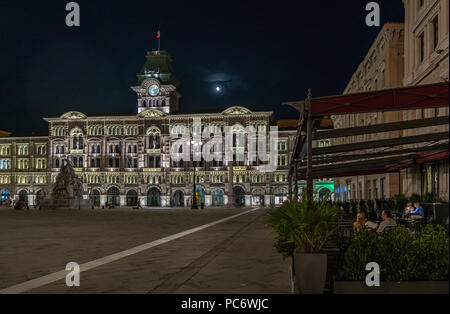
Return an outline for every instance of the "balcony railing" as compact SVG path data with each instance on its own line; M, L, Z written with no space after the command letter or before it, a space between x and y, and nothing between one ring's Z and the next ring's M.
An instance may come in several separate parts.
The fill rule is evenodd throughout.
M160 168L143 168L143 172L161 172L162 169Z
M161 149L160 148L158 149L147 149L146 152L148 154L159 154L161 153Z

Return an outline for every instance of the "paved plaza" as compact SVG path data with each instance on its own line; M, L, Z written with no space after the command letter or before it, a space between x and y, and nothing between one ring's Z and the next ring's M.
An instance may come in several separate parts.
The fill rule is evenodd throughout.
M273 246L274 236L266 226L265 209L248 210L214 209L195 210L185 209L138 209L122 208L98 210L22 211L0 208L0 291L36 279L39 284L23 289L22 293L135 293L143 294L178 293L223 293L230 294L289 293L288 262L283 260ZM112 261L104 260L100 266L81 272L80 287L67 288L64 278L47 284L40 284L40 279L50 274L64 271L67 263L75 262L81 265L113 254L119 257ZM142 245L233 216L238 214L243 215L176 237L172 240L128 256L116 254Z

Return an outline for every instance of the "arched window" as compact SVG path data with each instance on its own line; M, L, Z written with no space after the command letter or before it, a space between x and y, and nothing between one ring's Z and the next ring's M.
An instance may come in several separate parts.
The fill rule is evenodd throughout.
M116 125L110 125L106 127L106 131L107 135L121 135L121 127Z
M237 147L241 148L245 147L245 130L243 126L238 124L232 127L231 130L233 137L233 148L237 148Z
M66 127L60 126L58 126L53 128L53 136L65 136L67 135L67 131Z
M187 127L183 124L176 124L171 127L171 134L176 136L177 135L181 135L186 133L187 131Z
M138 135L138 126L132 125L134 126L126 126L125 129L125 135Z
M81 150L84 148L83 139L83 133L80 129L76 128L71 131L70 135L72 139L72 149L77 150Z
M161 135L161 131L157 128L150 128L147 130L148 140L148 148L151 149L160 149L161 147L161 138L160 140Z
M258 133L259 132L265 132L266 130L266 125L267 125L265 121L255 121L251 123L251 124L254 129L253 131Z

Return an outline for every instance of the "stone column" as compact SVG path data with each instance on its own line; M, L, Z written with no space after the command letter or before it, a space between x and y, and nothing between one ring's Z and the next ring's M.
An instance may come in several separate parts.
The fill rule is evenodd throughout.
M212 196L210 195L205 195L205 207L210 207L212 204Z
M245 195L245 205L246 207L250 207L252 206L251 199L251 195Z
M229 177L228 178L228 197L227 206L225 207L232 208L233 206L233 175L234 177L233 170L233 165L232 161L229 161L228 164Z
M100 195L100 206L104 206L106 203L107 196L105 195Z

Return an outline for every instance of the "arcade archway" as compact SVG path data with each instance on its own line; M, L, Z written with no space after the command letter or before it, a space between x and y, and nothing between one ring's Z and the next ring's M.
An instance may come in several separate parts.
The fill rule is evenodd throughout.
M329 195L330 198L331 194L331 191L327 188L323 188L319 190L319 200L322 201L326 195Z
M9 191L9 190L6 189L2 191L1 194L1 199L2 201L9 200L11 199L11 195Z
M116 187L111 187L107 192L107 203L110 205L116 206L120 206L120 192L118 188Z
M127 192L126 198L126 202L127 206L137 206L138 202L138 196L136 191L135 190L131 190Z
M224 206L224 195L223 190L219 189L215 190L214 190L212 194L212 198L211 202L213 207L219 207Z
M196 193L197 205L205 204L205 191L203 187L201 186L197 186L196 189Z
M237 207L244 207L245 205L245 192L243 188L239 186L235 186L233 189L233 205Z
M100 205L100 192L96 189L92 191L92 201L94 206L99 207Z
M19 201L24 201L22 202L28 201L28 192L25 190L21 190L19 193Z
M161 206L161 202L160 191L154 187L147 192L147 206L156 207L157 207Z
M184 201L184 192L180 190L178 190L174 193L173 200L173 206L178 207L183 207L185 206Z

